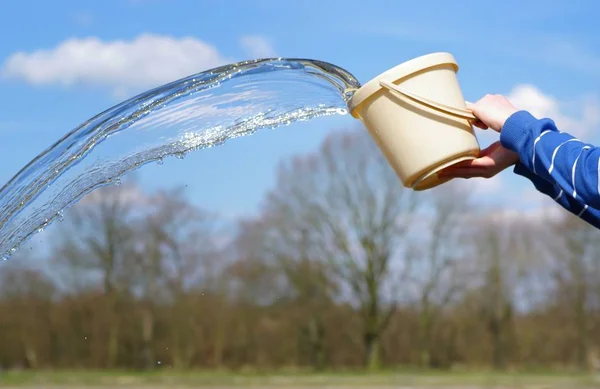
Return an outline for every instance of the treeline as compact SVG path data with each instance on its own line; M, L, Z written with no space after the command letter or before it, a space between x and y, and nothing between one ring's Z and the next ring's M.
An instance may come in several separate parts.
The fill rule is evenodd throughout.
M415 366L446 369L464 367L582 369L597 369L596 349L600 344L600 243L596 230L553 205L534 212L503 211L484 206L460 180L423 193L405 190L367 135L344 132L331 135L315 153L287 160L279 167L275 187L266 195L257 215L231 225L217 215L195 207L182 190L146 193L133 182L94 191L66 213L64 221L48 231L52 244L41 251L20 250L14 258L0 265L0 368L78 368L189 369L194 368L271 369L282 368L343 369ZM50 271L35 268L33 255L42 256Z

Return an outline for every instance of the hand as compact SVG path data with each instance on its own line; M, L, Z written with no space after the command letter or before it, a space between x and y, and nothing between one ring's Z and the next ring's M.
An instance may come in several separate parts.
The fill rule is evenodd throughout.
M502 147L499 140L482 151L479 157L473 160L463 161L449 167L438 173L440 178L470 178L477 177L490 178L507 168L518 162L519 158L517 154Z
M473 124L473 125L483 129L491 128L499 133L507 119L518 110L510 101L503 96L499 95L487 95L473 104L467 104L467 108L471 110L477 119Z

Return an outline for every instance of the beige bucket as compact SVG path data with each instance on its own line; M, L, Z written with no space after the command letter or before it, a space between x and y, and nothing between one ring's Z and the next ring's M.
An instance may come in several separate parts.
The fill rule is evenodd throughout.
M381 74L358 89L350 100L348 106L352 116L361 120L378 145L388 162L402 181L403 185L414 190L427 190L448 181L440 179L437 174L442 169L458 162L476 158L481 150L471 124L475 118L471 112L465 109L465 102L456 75L458 67L454 57L448 53L434 53L405 62Z

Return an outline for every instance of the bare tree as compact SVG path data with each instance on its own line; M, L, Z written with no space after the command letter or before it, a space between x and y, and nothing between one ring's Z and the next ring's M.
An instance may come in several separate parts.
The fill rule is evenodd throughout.
M395 299L389 292L390 281L397 285L401 280L393 275L393 264L397 270L407 265L402 260L407 258L404 243L411 225L410 217L416 206L416 196L410 191L403 189L398 179L370 137L365 133L340 133L329 136L316 154L297 158L281 166L278 172L276 188L268 194L262 212L278 216L280 230L286 230L310 249L312 257L324 260L332 267L333 274L344 284L358 302L363 324L363 341L366 353L366 363L372 369L380 366L380 336L387 326L396 305Z
M171 349L174 368L188 368L196 350L194 341L196 328L193 317L188 314L193 308L194 301L190 296L191 289L207 287L210 277L209 267L218 260L218 221L215 216L192 205L186 197L183 190L180 188L172 191L161 192L148 199L147 215L143 220L143 224L140 228L145 238L138 253L138 284L144 296L145 306L142 317L143 340L146 345L145 358L147 365L151 359L152 354L149 349L153 339L154 317L152 307L153 303L169 301L172 308L171 317L173 328Z
M57 295L57 290L52 280L40 271L28 268L15 257L10 264L3 264L0 273L0 300L4 301L8 309L3 318L2 331L8 331L12 328L16 337L12 340L18 343L25 366L34 369L42 367L40 353L48 353L48 345L53 334L50 327L51 321L51 308ZM19 255L19 260L26 260Z
M493 367L497 369L505 368L517 351L514 330L516 313L515 296L518 285L524 275L523 269L528 260L531 228L537 228L521 215L501 210L497 212L490 212L482 218L478 219L473 225L474 229L471 236L474 242L472 256L478 260L481 273L481 284L476 290L479 302L479 313L485 324L490 339L492 354L491 358Z
M314 253L314 247L309 246L307 230L298 231L291 229L277 214L263 213L258 220L242 221L236 243L241 256L237 260L246 262L251 258L261 261L271 270L268 274L271 279L262 286L270 285L270 292L277 290L277 299L285 299L288 306L293 306L295 321L298 325L301 339L298 346L307 346L310 363L318 371L325 367L326 361L324 316L333 304L337 289L324 261ZM297 359L301 358L299 350Z
M132 258L135 236L134 222L136 215L135 199L138 193L137 186L133 183L101 188L85 198L68 212L58 232L60 236L56 249L55 261L73 277L76 282L86 288L100 284L100 288L103 295L106 312L107 342L106 367L116 366L119 348L119 310L124 296L130 291Z
M425 367L431 367L432 363L431 357L432 337L437 321L445 306L451 302L467 285L466 281L469 275L469 270L465 263L468 258L465 248L469 246L465 243L470 239L467 226L470 221L465 216L472 212L474 206L471 202L468 189L459 182L450 182L441 187L435 189L424 196L428 206L420 219L423 225L414 240L415 250L419 259L415 261L411 276L416 282L418 292L419 328L419 356L421 365Z
M598 259L600 252L600 246L595 229L579 218L567 214L564 218L558 220L553 225L552 233L555 238L553 246L556 249L554 253L554 277L557 289L557 297L555 301L562 301L568 309L574 326L575 362L582 369L587 369L589 356L593 350L590 335L593 317L592 310L594 298L597 298L599 269Z

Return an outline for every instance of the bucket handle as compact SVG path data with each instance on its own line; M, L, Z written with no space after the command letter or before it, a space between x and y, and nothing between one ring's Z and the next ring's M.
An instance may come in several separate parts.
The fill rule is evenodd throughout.
M445 105L428 99L420 96L401 88L395 84L389 81L385 80L380 80L379 84L387 89L398 93L431 108L433 108L446 113L452 115L462 118L472 120L476 120L476 118L472 112L465 109L461 109Z

